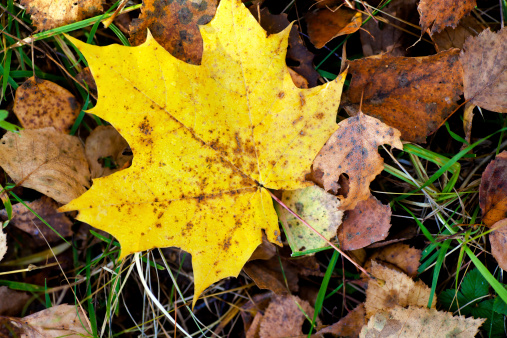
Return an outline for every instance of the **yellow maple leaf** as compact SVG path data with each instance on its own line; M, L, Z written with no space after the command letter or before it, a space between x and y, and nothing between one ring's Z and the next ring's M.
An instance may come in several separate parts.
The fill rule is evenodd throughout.
M272 200L266 189L298 189L312 185L304 180L317 153L337 127L335 120L345 75L341 75L334 81L313 89L299 89L294 86L285 63L289 27L280 33L268 36L239 0L222 0L213 21L200 28L204 43L202 65L189 65L171 56L149 34L145 43L135 48L116 45L104 47L92 46L70 38L87 59L98 88L98 104L90 112L110 122L127 140L134 155L132 167L103 178L95 179L90 190L64 207L60 211L80 210L78 219L114 235L122 245L121 258L133 253L157 247L177 246L191 254L195 281L194 301L212 283L229 276L237 276L255 249L262 241L262 228L271 242L280 244L278 223Z

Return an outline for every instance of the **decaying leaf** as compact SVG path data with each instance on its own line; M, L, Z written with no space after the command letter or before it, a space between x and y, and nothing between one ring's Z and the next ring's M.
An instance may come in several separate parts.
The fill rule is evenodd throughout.
M501 269L507 270L507 218L505 218L495 223L492 227L496 229L489 234L489 237L491 245L491 252L493 256L496 260Z
M21 4L26 7L26 11L31 15L31 18L38 31L51 29L55 28L85 19L101 12L103 0L60 0L56 1L50 0L20 0Z
M336 236L337 230L342 221L343 212L337 209L340 207L340 200L335 196L328 193L318 186L311 186L306 188L295 190L284 191L282 195L282 202L297 214L311 226L327 239L329 240ZM284 208L277 204L275 206L289 243L293 253L324 248L329 246L326 242L301 222L297 218Z
M479 203L483 214L482 219L483 223L490 226L507 217L507 151L503 151L495 157L495 159L488 164L482 175L481 184L479 188Z
M313 64L314 54L309 51L304 45L299 35L298 26L293 23L289 36L289 47L287 53L287 59L293 61L297 66L290 67L307 80L310 87L314 87L317 85L320 75L315 69ZM257 6L252 6L250 10L252 14L258 21L268 34L276 34L282 31L291 24L290 23L287 18L287 14L283 13L278 15L274 15L269 12L268 8L262 8L259 15ZM300 88L302 88L296 81L295 76L291 74L295 84Z
M380 311L371 318L368 323L361 331L360 337L404 337L408 338L437 337L449 337L472 338L477 334L479 328L486 319L465 318L464 316L453 316L451 312L438 311L434 309L422 308L411 306L407 309L401 306L397 306L389 311Z
M458 56L460 50L452 49L432 56L411 58L407 57L375 56L351 61L349 71L353 76L343 104L349 115L355 115L358 111L364 89L362 109L366 114L378 118L388 125L400 130L402 139L407 141L424 143L427 135L435 131L458 106L456 102L462 93L462 71Z
M7 251L7 235L4 233L2 228L0 228L0 261L2 260L5 255Z
M86 139L85 148L86 157L90 166L91 177L95 178L107 176L119 170L124 169L127 164L132 160L132 155L126 154L122 154L128 145L124 138L111 126L99 126L94 129ZM109 159L109 163L105 162Z
M0 286L0 298L2 301L0 303L0 316L14 316L19 315L23 308L31 297L28 293L19 291L13 290L6 286Z
M0 165L17 184L36 190L60 203L67 203L84 193L89 185L90 175L82 144L77 137L64 134L51 127L34 130L24 130L17 133L7 132L0 141Z
M342 210L349 210L354 209L359 201L368 199L370 195L369 184L383 169L383 159L378 153L378 147L383 144L388 144L399 149L403 149L399 131L386 125L377 119L359 112L356 116L347 119L339 123L340 128L333 134L320 151L313 164L313 178L328 191L337 193L339 188L338 183L340 175L345 174L349 177L349 190L347 196L340 196Z
M340 243L340 247L344 250L356 250L367 246L375 242L385 239L388 235L391 224L391 207L388 205L384 205L371 194L368 199L358 202L354 209L346 211L343 222L338 231L338 238Z
M236 276L262 240L262 228L270 242L280 243L278 221L268 189L298 190L311 185L305 178L318 151L337 127L335 121L344 75L325 85L310 89L297 89L288 72L285 59L289 29L268 36L239 0L222 0L212 21L207 25L200 27L204 43L202 66L189 65L171 56L149 35L145 43L137 47L118 46L97 47L72 39L86 58L99 88L99 100L92 113L110 122L127 140L134 155L132 166L104 178L95 179L90 190L59 211L80 210L78 219L110 233L121 242L121 259L132 253L157 247L176 246L190 253L194 270L194 303L207 286L225 277Z
M359 32L364 56L369 56L386 53L392 56L405 56L407 52L407 48L414 43L415 39L403 32L400 28L406 29L409 26L405 23L391 18L395 17L406 22L417 23L418 17L416 9L417 5L415 0L392 0L377 15L398 25L399 27L383 23L377 20L370 19L364 24ZM378 7L382 1L367 1L370 5ZM364 22L370 15L363 14L362 18Z
M198 25L205 25L210 21L215 13L218 2L218 0L169 1L164 0L144 0L141 10L141 14L138 19L134 19L130 28L130 42L134 45L141 45L146 39L147 29L149 29L154 38L158 43L175 57L186 62L193 64L200 64L203 51L203 41L200 34Z
M485 30L479 35L475 37L469 37L466 41L460 59L463 66L464 78L464 90L465 98L476 105L489 110L502 113L507 113L507 56L507 43L507 28L503 27L500 31L493 33L489 29Z
M54 127L57 131L65 132L69 131L80 112L81 107L74 96L70 92L56 84L49 81L31 77L22 84L16 91L13 110L23 127L27 129L36 129L48 127Z
M274 296L272 300L260 322L259 337L266 338L299 337L303 335L302 327L304 322L306 320L305 313L309 318L313 318L314 309L310 306L308 302L303 300L296 296Z
M331 40L339 36L355 33L361 26L362 22L362 16L360 12L355 11L345 8L340 8L334 11L332 11L326 8L327 9L320 9L313 12L309 12L305 17L307 25L308 35L313 45L317 48L322 48Z
M431 35L441 31L446 27L450 26L454 28L456 27L461 18L469 14L476 5L476 0L421 0L418 6L418 10L420 14L420 23L423 32L426 31Z
M365 307L363 303L359 305L336 323L318 331L316 334L312 335L312 338L319 338L324 336L327 337L355 337L359 336L362 327L367 324L365 317Z
M456 48L463 49L464 44L467 38L478 35L486 28L473 16L471 15L462 19L459 23L456 28L448 27L438 33L433 34L431 38L434 42L437 51L444 51L452 48Z
M16 324L22 323L23 334L30 338L43 338L66 337L70 338L89 337L92 331L88 320L82 310L73 305L61 304L63 305L54 306L45 310L40 311L16 321Z
M373 260L380 264L386 264L384 263L392 264L398 268L410 277L414 279L417 275L417 270L420 266L421 250L413 248L406 244L400 243L396 243L377 250L368 258L364 267L365 269L369 270Z
M278 257L273 257L272 259L265 261L255 261L246 263L243 269L246 274L251 278L259 288L273 291L276 295L286 295L299 290L298 281L299 280L297 270L288 263L289 262L280 261Z
M370 280L366 294L366 299L365 306L367 319L380 311L387 311L398 305L405 307L410 305L420 307L425 307L428 305L431 289L421 281L414 282L412 279L403 273L385 267L373 261L372 263L371 273L376 277L385 281L385 284L381 285L374 280ZM435 308L436 300L434 297L431 308Z
M41 198L32 202L26 202L27 206L35 212L58 232L59 235L56 233L46 225L26 207L21 203L16 204L12 208L13 217L10 223L20 229L30 234L43 243L56 241L61 240L61 237L67 237L73 234L71 229L73 222L68 219L65 215L57 212L58 204L51 199L43 195ZM0 213L0 217L6 217L7 215L3 209Z

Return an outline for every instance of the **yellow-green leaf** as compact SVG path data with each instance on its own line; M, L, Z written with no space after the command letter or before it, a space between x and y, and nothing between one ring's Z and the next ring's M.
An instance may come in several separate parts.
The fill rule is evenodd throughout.
M110 122L128 142L134 155L132 167L103 178L95 179L90 190L64 207L60 211L79 210L79 219L114 235L122 245L121 257L150 248L176 246L191 253L195 282L194 302L206 287L223 278L237 275L254 250L261 242L263 229L271 242L280 244L278 222L271 198L266 189L298 189L312 185L304 180L314 158L327 139L337 127L335 120L344 79L344 75L325 85L310 89L299 89L294 86L285 63L289 27L280 33L268 36L239 0L222 0L213 21L200 28L204 43L202 64L198 66L184 63L167 53L149 34L145 43L137 47L113 46L101 47L88 45L71 38L87 60L98 87L98 105L90 112Z

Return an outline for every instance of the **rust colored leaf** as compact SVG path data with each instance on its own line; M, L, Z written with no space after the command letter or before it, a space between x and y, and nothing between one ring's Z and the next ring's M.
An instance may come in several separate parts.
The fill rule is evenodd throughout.
M211 21L215 13L218 1L216 0L176 1L154 0L144 0L139 18L132 21L130 28L130 41L133 45L137 46L143 43L146 38L148 28L156 41L176 58L192 64L200 64L203 51L203 41L199 30L198 25L204 25Z
M432 35L431 38L435 44L436 51L444 51L453 48L457 48L462 49L467 38L475 36L482 32L485 28L474 16L470 15L462 19L459 23L456 28L448 27L443 30L443 31Z
M265 313L260 324L259 335L260 338L298 337L303 335L302 327L304 322L306 319L305 314L311 318L313 318L314 310L307 301L302 300L296 296L274 296Z
M479 35L475 37L469 37L466 41L460 59L463 66L464 78L464 87L465 99L469 100L476 105L489 110L501 113L507 113L507 28L504 28L495 33L490 31L489 29L485 30Z
M451 312L438 311L431 309L411 306L407 308L401 306L397 306L388 311L380 311L373 317L369 320L368 325L363 327L361 331L360 337L401 337L408 338L431 337L449 337L472 338L476 336L479 328L485 320L480 318L476 319L462 316L453 316Z
M26 11L31 15L31 18L38 31L47 30L55 28L85 19L101 12L103 0L26 0L21 0L20 3L26 7Z
M431 289L421 281L414 282L411 278L403 273L385 267L373 261L371 271L374 276L383 280L386 284L380 285L376 280L370 280L368 284L368 288L366 292L366 300L365 304L366 312L366 318L369 318L379 311L386 311L393 308L398 305L405 307L412 305L420 307L425 307L428 305ZM435 308L436 300L434 297L431 308Z
M507 217L507 151L504 151L496 156L496 159L490 162L482 174L481 184L479 190L479 201L483 216L482 217L482 222L488 226L491 226L497 222Z
M418 17L416 9L416 0L393 0L381 11L387 14L379 13L376 16L382 17L399 26L400 28L394 26L376 21L371 19L364 24L359 32L364 56L369 56L386 53L392 56L405 56L407 52L407 48L414 43L416 38L410 36L402 31L401 28L407 29L408 25L400 21L393 20L392 16L407 22L417 23ZM381 1L369 2L373 6L378 6ZM363 14L362 18L363 22L370 16Z
M455 49L430 56L413 58L407 57L377 56L351 61L349 71L353 76L343 106L350 115L355 115L359 108L362 94L364 89L362 111L369 115L378 118L388 125L400 130L402 139L407 141L424 143L427 135L435 131L458 106L456 102L462 93L462 69L458 58L459 50Z
M319 338L324 336L324 334L329 335L333 337L358 337L362 327L367 324L365 317L366 316L364 303L359 305L336 323L318 331L316 334L312 335L312 338Z
M93 178L103 177L125 168L132 159L133 156L128 154L123 154L128 145L124 138L111 126L97 126L90 134L86 140L85 149L86 157L90 166L91 176ZM106 167L106 158L108 160L110 167Z
M460 20L465 16L469 14L476 5L476 0L421 0L418 6L418 10L420 14L420 23L423 32L426 31L431 35L441 31L446 27L450 26L455 28Z
M396 243L377 250L366 260L365 269L369 270L373 261L383 264L387 263L395 266L412 278L417 277L417 270L420 266L421 250L413 248L406 244L400 243Z
M384 124L375 118L360 113L339 123L340 127L328 140L315 159L313 165L313 178L328 191L337 193L339 188L338 182L341 174L347 174L349 179L349 190L347 196L340 195L342 210L350 210L355 208L358 202L368 199L370 195L369 184L383 169L383 160L378 153L378 147L383 144L391 144L394 148L403 149L402 143L399 138L401 132Z
M287 51L287 59L300 64L292 68L294 71L302 76L307 80L310 87L314 87L318 84L319 74L314 68L313 64L314 54L309 51L304 45L299 35L299 28L295 23L291 29L289 36L289 47ZM253 16L258 20L260 25L265 29L268 34L275 34L280 32L287 27L290 23L287 18L287 14L283 13L278 15L271 14L267 8L261 9L260 14L258 13L257 6L253 6L249 9ZM297 82L298 80L296 76L291 73L292 78L297 87L304 88Z
M61 237L48 227L36 216L27 208L23 204L19 203L13 206L13 218L10 224L11 224L35 237L41 244L45 243L44 238L49 242L54 242L62 239ZM49 224L63 237L67 237L72 235L71 227L73 223L63 214L57 212L58 204L51 199L43 195L40 199L27 203L26 204ZM0 215L2 218L7 216L5 211L1 210Z
M36 190L60 203L67 203L83 194L89 186L90 175L82 144L77 137L64 134L57 131L52 127L34 130L24 130L17 133L7 132L0 141L0 165L17 184Z
M501 269L507 270L507 218L505 218L492 225L496 230L492 231L489 235L491 246L491 252L493 256L497 261Z
M22 126L27 129L36 129L48 127L53 127L57 130L63 132L69 132L73 124L80 112L81 107L74 96L70 92L56 84L49 81L31 77L22 84L16 91L13 110L20 121Z
M339 36L351 34L357 31L361 27L362 19L361 13L345 8L341 8L334 11L327 9L321 9L313 12L309 12L305 17L307 24L308 33L310 40L315 47L320 49L333 39Z
M354 250L359 249L386 238L390 227L391 213L391 209L389 205L384 205L373 196L371 194L368 199L359 202L353 210L346 211L344 220L341 226L338 230L338 238L340 243L340 247L344 250Z

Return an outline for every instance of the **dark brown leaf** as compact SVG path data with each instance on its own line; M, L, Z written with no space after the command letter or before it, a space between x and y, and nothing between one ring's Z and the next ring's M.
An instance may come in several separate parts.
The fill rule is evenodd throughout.
M482 222L488 226L491 226L497 222L507 217L507 151L504 151L497 155L496 159L490 162L482 174L482 178L479 190L479 201L483 216L482 217Z

